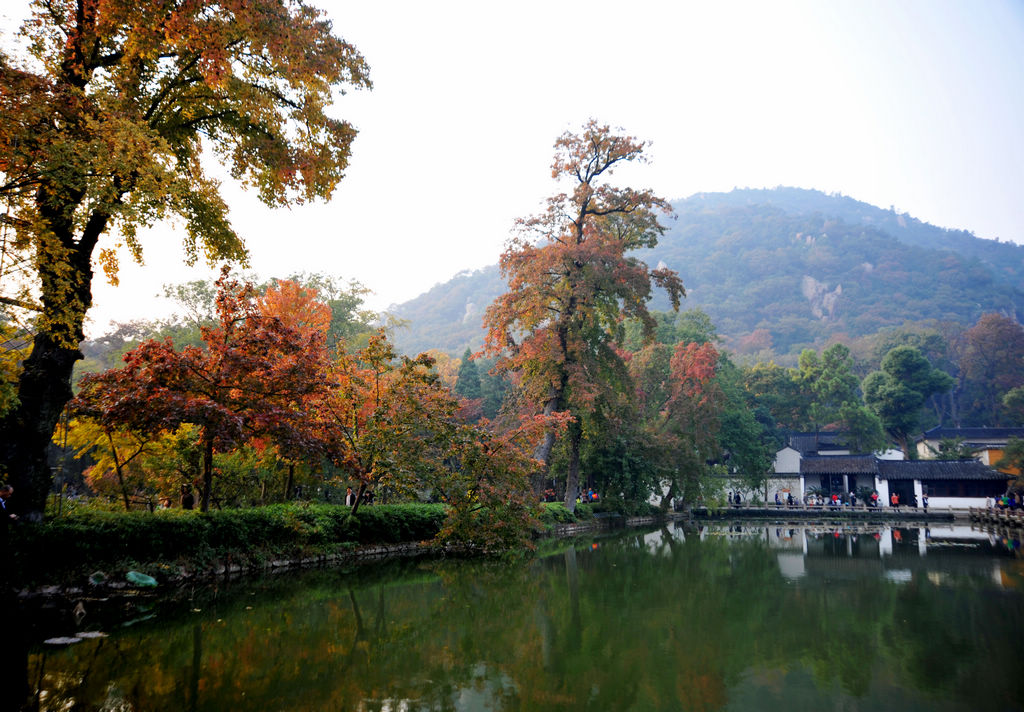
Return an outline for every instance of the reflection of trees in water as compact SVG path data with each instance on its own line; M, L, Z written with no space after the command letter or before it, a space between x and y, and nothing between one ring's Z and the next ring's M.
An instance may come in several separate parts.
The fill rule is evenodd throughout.
M381 709L393 700L409 700L409 709L452 709L485 699L492 709L566 710L577 709L721 710L733 691L754 684L784 691L801 670L810 670L821 695L837 690L857 698L874 695L880 674L920 690L923 698L969 702L975 710L1001 709L1020 697L1018 638L1024 627L1019 594L985 589L973 578L938 587L921 575L902 587L877 578L786 581L778 570L773 550L765 543L656 536L631 535L529 561L438 562L398 568L391 576L365 580L338 571L300 577L253 597L244 586L183 619L127 630L46 655L45 684L55 705L73 698L82 710L101 708L114 689L134 709L233 709L242 697L252 709ZM42 670L43 655L34 654L31 670Z

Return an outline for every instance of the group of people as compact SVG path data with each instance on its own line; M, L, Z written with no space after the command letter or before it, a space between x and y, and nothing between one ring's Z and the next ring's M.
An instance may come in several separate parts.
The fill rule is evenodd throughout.
M994 499L990 497L986 499L986 505L987 509L1013 510L1021 509L1023 506L1021 499L1016 493L1000 495Z
M786 493L785 501L780 497L780 493L776 492L774 497L776 506L780 507L784 504L790 507L795 505L796 501L792 494L793 493Z
M345 506L354 506L359 498L359 494L353 491L352 487L346 487ZM372 505L374 502L375 496L372 490L367 489L363 491L361 500L359 500L360 504L367 505Z
M805 496L804 505L812 507L827 507L836 509L847 506L855 508L858 504L858 496L854 491L843 494L835 493L828 495L817 493L810 493ZM776 507L787 506L793 506L797 503L791 493L787 493L784 500L779 492L775 492L774 500ZM877 491L872 491L864 503L869 507L881 507L881 499ZM926 512L928 507L928 494L923 494L920 503L915 493L912 497L912 505L916 510L920 505ZM894 491L890 496L890 505L897 510L901 505L900 495ZM741 501L738 493L728 492L728 502L734 506L739 506Z

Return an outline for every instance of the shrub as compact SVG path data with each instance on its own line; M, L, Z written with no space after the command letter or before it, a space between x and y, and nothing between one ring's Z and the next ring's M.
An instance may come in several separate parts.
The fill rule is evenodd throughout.
M85 510L39 524L21 523L12 528L10 545L12 578L17 585L62 581L88 574L98 569L123 568L138 564L187 563L201 568L217 558L252 560L271 555L307 555L359 544L423 541L436 536L446 513L443 506L423 504L370 506L361 508L354 517L345 506L286 504L258 508L205 512L164 509L153 513Z

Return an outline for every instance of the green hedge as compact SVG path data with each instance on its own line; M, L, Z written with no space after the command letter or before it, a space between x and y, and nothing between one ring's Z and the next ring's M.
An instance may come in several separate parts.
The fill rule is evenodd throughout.
M549 530L557 524L584 522L593 519L593 512L591 504L576 504L574 512L570 512L562 502L543 503L540 517L541 523Z
M12 577L20 584L47 583L72 580L95 571L125 568L137 563L137 568L155 571L154 567L180 564L199 569L216 559L255 560L269 556L314 554L362 544L414 542L435 538L445 517L444 505L418 504L364 506L352 517L348 507L333 505L301 505L287 504L259 508L204 512L176 510L119 513L87 510L40 524L20 523L12 528L9 551Z

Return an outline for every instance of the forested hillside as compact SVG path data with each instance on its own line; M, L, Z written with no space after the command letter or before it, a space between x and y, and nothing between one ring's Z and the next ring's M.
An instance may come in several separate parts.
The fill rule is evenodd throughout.
M660 263L679 272L689 293L683 309L700 308L707 312L728 344L754 344L757 351L788 355L842 333L857 337L908 321L931 319L972 324L985 312L999 312L1015 317L1024 311L1024 246L974 237L968 232L942 229L891 210L884 210L850 198L794 188L736 190L729 193L700 194L673 203L677 216L656 248L636 254L653 266ZM409 324L395 336L400 348L410 353L435 347L456 354L483 341L480 323L484 310L505 288L496 266L460 275L393 310ZM654 308L667 309L668 305L655 300Z

